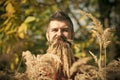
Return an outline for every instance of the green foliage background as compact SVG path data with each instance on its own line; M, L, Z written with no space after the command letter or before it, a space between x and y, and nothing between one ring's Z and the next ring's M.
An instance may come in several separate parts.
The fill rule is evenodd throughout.
M108 51L107 55L109 61L116 58L117 57L119 57L120 41L120 32L119 34L120 29L119 26L120 26L119 22L120 18L120 14L119 5L120 1L118 0L74 0L46 0L0 0L0 70L4 70L8 69L13 70L17 70L18 67L21 60L21 55L23 51L29 50L34 54L43 54L46 52L47 46L47 41L45 35L47 23L50 15L54 12L59 9L61 9L67 13L72 19L74 23L75 29L75 39L73 47L75 55L76 56L80 57L84 57L89 56L89 50L96 53L97 56L98 50L98 42L97 44L95 34L92 34L90 30L90 26L92 25L91 20L86 17L87 16L80 15L80 10L84 10L84 11L92 13L95 17L99 19L105 27L115 27L116 31L113 36L111 40L113 41L108 49Z

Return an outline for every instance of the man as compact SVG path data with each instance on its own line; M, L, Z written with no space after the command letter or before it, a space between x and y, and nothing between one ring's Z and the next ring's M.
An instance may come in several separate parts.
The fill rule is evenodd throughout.
M59 56L60 59L62 63L59 69L58 70L56 77L56 80L65 80L70 79L70 68L74 62L75 60L74 55L73 57L73 53L71 49L71 44L70 40L71 42L74 38L74 33L73 24L69 16L62 11L58 11L56 12L51 16L49 20L48 27L46 34L46 37L50 45L49 46L47 53L51 53L56 55Z
M71 46L72 45L71 42L74 38L74 35L73 24L71 20L67 14L66 14L62 11L57 11L51 16L49 20L48 27L46 34L47 39L49 43L49 46L46 54L42 55L37 55L35 58L35 55L31 54L29 51L23 52L22 56L23 56L26 61L26 63L25 63L27 67L26 71L27 77L31 80L62 80L66 80L70 79L74 80L70 70L72 65L75 61L75 58L72 51Z

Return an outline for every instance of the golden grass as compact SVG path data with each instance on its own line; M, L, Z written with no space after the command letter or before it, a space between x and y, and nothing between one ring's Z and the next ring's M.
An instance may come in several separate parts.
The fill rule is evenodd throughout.
M106 80L105 76L107 75L103 75L101 72L102 69L106 67L106 58L107 54L106 53L106 49L110 43L111 41L110 40L112 32L114 31L113 28L108 28L104 29L103 26L100 21L93 16L92 15L92 14L84 12L85 11L81 11L81 14L87 16L91 19L92 19L94 27L93 25L92 30L92 31L95 35L96 34L97 39L99 44L100 53L99 54L99 58L96 57L98 56L95 56L90 50L90 53L94 59L97 64L98 64L99 72L100 74L99 75L101 78L101 80Z

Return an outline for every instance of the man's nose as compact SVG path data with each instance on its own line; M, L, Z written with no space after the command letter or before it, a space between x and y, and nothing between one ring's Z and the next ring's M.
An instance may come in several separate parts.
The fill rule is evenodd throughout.
M62 36L63 34L61 30L60 29L57 33L57 36Z

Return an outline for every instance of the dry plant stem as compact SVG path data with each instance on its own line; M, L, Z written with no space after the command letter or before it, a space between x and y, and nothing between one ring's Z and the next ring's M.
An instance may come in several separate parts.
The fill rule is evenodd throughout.
M106 68L106 48L104 48L102 43L100 43L100 56L99 60L100 58L99 67L99 71L101 79L102 80L106 80L106 69L104 72L105 74L102 73L103 68Z
M99 42L100 46L100 50L99 61L100 59L99 64L99 71L101 71L102 67L101 65L102 61L101 62L102 58L102 44L100 43Z
M100 43L100 56L99 54L100 58L99 56L100 62L99 70L100 68L100 70L105 67L106 67L106 48L104 48L102 43Z
M23 59L23 57L22 57L19 64L18 65L16 72L17 74L19 70Z
M106 64L107 62L106 61L107 57L106 53L106 49L104 50L105 58L105 67L106 69ZM107 76L106 78L106 70L105 71L105 75L104 73L105 77L105 80L106 80Z

